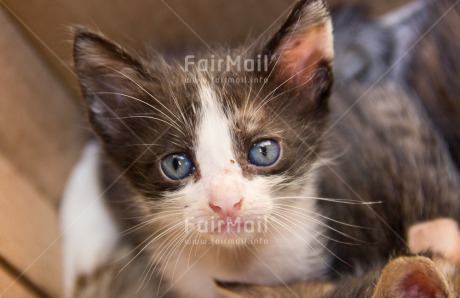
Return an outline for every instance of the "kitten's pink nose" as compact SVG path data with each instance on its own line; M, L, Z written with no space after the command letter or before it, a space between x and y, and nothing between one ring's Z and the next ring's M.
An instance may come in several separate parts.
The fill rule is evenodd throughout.
M214 212L218 214L223 218L234 218L236 215L237 211L241 209L241 207L243 200L242 198L236 199L222 198L224 199L217 199L209 201L208 205Z

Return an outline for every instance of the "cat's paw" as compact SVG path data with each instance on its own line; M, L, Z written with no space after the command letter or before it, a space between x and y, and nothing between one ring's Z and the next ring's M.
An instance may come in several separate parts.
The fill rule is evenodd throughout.
M460 261L460 233L458 225L453 219L447 218L438 219L413 225L408 232L408 244L409 248L412 253L419 253L425 251L431 251L442 255L454 261Z

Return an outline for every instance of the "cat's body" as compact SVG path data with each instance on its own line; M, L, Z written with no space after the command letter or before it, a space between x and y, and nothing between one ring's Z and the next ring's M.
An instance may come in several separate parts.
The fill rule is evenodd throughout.
M458 81L460 74L460 62L457 54L460 50L460 40L457 29L460 23L460 8L456 0L417 0L410 3L401 9L378 18L370 18L362 7L345 7L335 12L334 20L336 48L336 72L338 87L346 88L346 84L351 80L370 85L383 78L398 82L409 92L414 101L421 104L436 129L444 139L454 162L460 168L459 146L460 146L459 124L460 102L458 97L460 93Z
M81 31L77 34L75 51L77 68L86 97L86 103L93 127L101 139L105 154L100 158L101 188L121 236L135 254L128 254L127 263L133 258L147 260L141 276L141 288L146 284L163 282L161 288L181 296L215 297L214 280L268 285L312 278L324 278L337 272L354 273L367 270L376 264L385 262L389 255L404 249L404 240L408 225L441 216L459 219L460 209L456 194L460 182L443 142L432 127L424 113L397 84L384 84L362 98L367 85L348 84L346 89L336 89L327 105L332 83L330 62L333 54L330 23L323 1L302 1L285 24L260 52L234 51L232 55L278 57L270 62L269 72L213 71L203 73L194 68L185 73L181 64L142 60L129 54L98 35ZM282 147L274 163L262 166L249 162L251 151L261 140ZM175 172L193 161L193 167L187 175L168 180L167 157L176 153L173 166ZM225 218L227 233L199 232L199 220L220 225L218 220ZM264 77L266 81L233 85L215 83L215 78L246 78ZM256 224L256 231L239 233L232 224L236 217ZM214 57L225 57L226 52L213 52ZM97 199L98 192L84 195ZM362 202L381 202L371 206ZM140 290L138 295L153 295ZM276 150L276 146L258 150ZM234 244L243 238L246 244ZM187 225L193 232L184 233Z
M359 226L372 227L376 230L359 230L331 222L332 226L359 239L378 244L358 246L364 248L359 254L359 248L330 242L340 258L352 264L372 265L383 252L399 252L405 245L407 229L413 223L442 216L449 216L459 220L458 152L455 148L460 144L458 118L460 105L458 99L460 94L458 81L460 62L457 54L460 49L456 26L460 21L460 7L456 1L416 1L401 10L374 21L366 19L359 10L344 10L337 20L339 28L337 34L348 41L337 41L336 50L345 49L345 53L364 53L362 64L368 66L352 77L361 83L361 89L354 94L348 80L336 87L335 94L347 94L340 101L339 105L352 106L355 99L360 101L350 114L342 118L334 134L339 138L333 141L333 151L336 156L343 152L338 162L328 167L322 181L321 196L382 201L383 205L343 207L325 202L320 202L334 219ZM387 93L379 95L371 91L375 88L375 77L380 81L397 82L405 95ZM343 15L353 17L360 25L354 26L356 37L352 38L345 25ZM337 259L336 269L350 267ZM338 235L338 239L347 242L347 237ZM376 103L365 103L366 98ZM342 117L340 110L335 117ZM344 61L342 67L347 65Z
M341 205L325 201L318 202L322 214L338 222L331 221L327 223L344 234L332 233L334 240L329 242L328 246L337 256L333 268L339 271L346 271L360 264L356 269L366 271L385 256L402 251L406 246L406 235L408 227L416 222L428 220L438 217L450 217L460 220L459 194L460 186L458 174L442 139L438 136L421 107L417 106L413 99L393 86L379 91L374 90L360 98L367 88L359 88L355 96L351 95L342 96L335 107L331 103L331 109L338 108L340 112L331 114L344 119L332 130L330 149L334 156L338 156L337 160L323 169L320 190L321 196L328 197L382 203L373 205ZM344 116L343 112L353 105L357 100L361 100Z

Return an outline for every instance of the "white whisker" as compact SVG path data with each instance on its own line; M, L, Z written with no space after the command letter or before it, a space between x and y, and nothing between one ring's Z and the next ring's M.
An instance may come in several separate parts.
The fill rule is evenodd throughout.
M309 199L313 200L326 201L343 204L360 205L368 205L381 204L382 202L380 201L370 202L354 200L343 199L325 198L318 197L304 196L285 196L283 197L276 197L272 199L275 200L281 200L302 199Z

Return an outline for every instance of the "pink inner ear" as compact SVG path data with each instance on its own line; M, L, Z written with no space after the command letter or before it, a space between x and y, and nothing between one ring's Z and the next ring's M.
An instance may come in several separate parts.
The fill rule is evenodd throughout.
M441 297L442 292L443 294L442 283L437 276L433 276L426 272L424 268L420 267L415 270L411 273L405 277L401 284L402 289L403 297L412 298L432 298Z
M323 24L306 30L299 35L287 37L286 45L280 49L278 54L280 57L279 63L283 71L287 75L286 79L290 79L291 77L299 83L307 82L309 80L313 77L321 61L331 61L333 57L333 48L331 32L328 24Z

